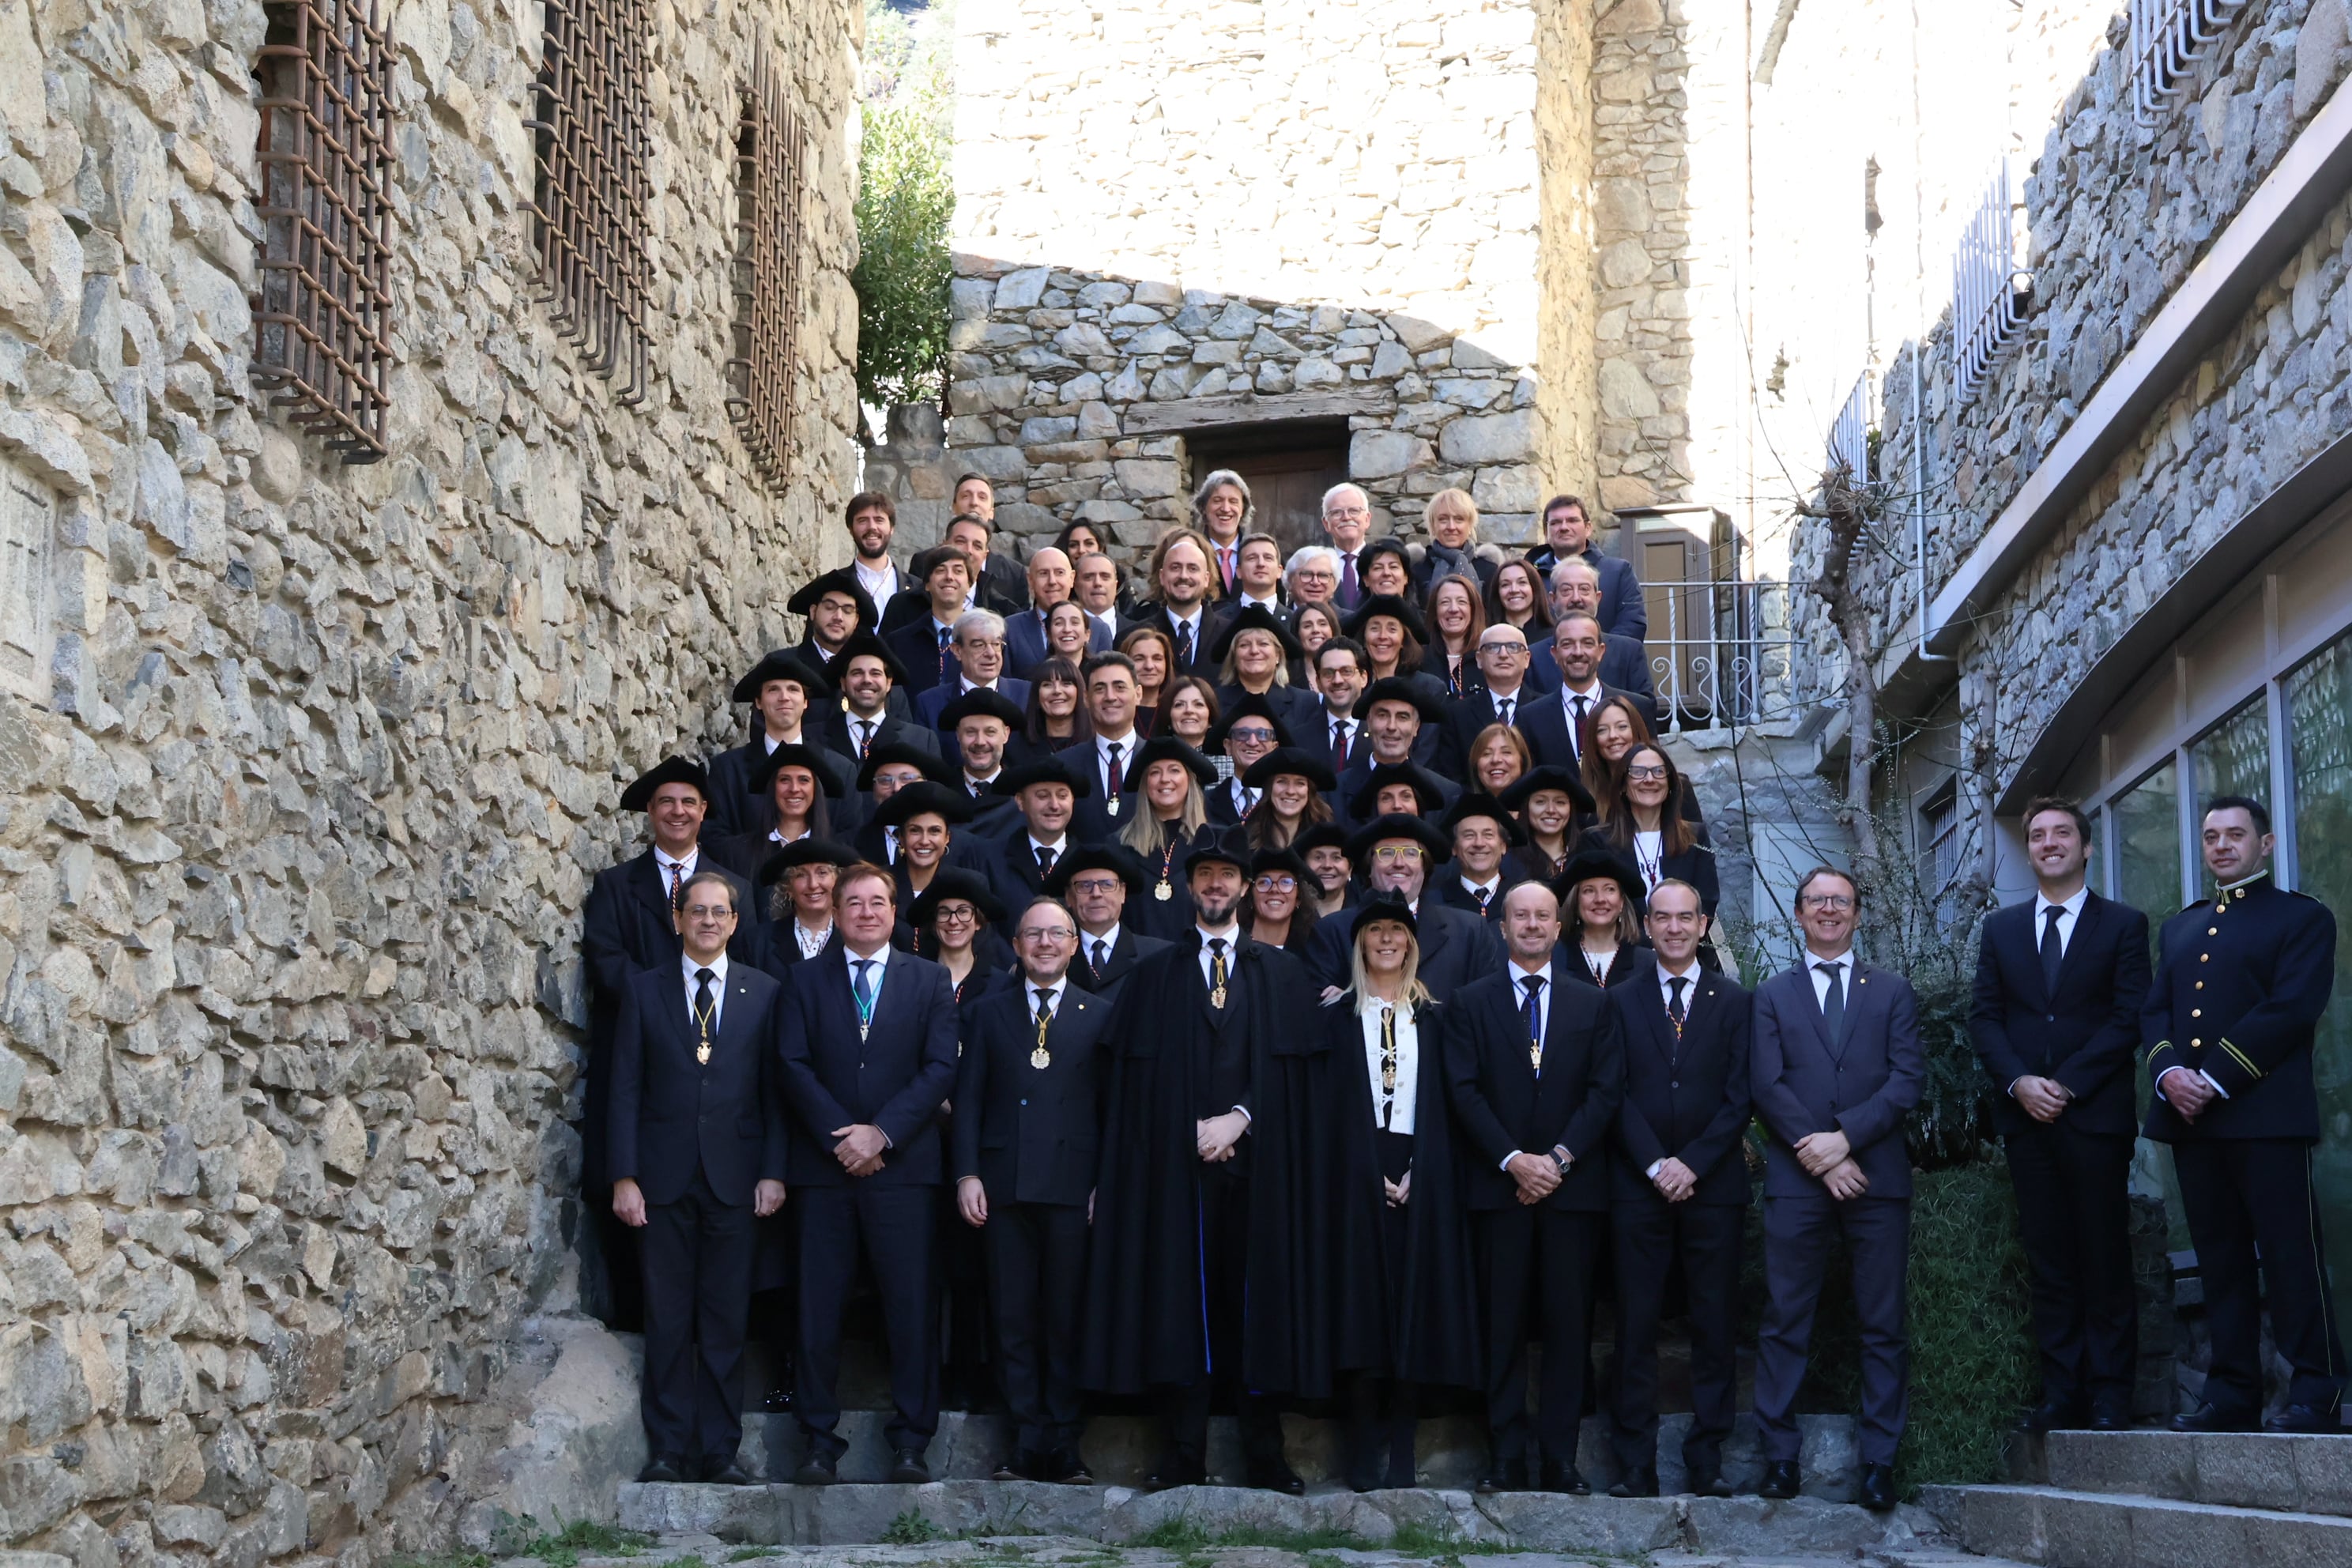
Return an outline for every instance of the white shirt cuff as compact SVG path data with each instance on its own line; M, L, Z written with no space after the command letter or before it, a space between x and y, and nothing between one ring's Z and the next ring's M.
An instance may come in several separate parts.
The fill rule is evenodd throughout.
M2214 1090L2219 1096L2226 1100L2231 1098L2227 1092L2210 1074L2200 1069L2199 1074Z
M1665 1162L1662 1159L1654 1162L1647 1167L1644 1173L1646 1179L1654 1181Z
M1512 1161L1517 1158L1524 1151L1515 1149L1499 1163L1498 1169L1507 1173Z

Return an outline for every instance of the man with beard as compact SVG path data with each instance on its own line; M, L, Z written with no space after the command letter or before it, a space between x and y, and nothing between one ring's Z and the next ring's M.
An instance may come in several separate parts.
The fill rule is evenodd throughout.
M1194 841L1184 865L1197 921L1179 941L1141 962L1127 980L1111 1037L1117 1042L1102 1148L1081 1383L1104 1394L1162 1395L1169 1448L1148 1484L1153 1489L1203 1483L1212 1394L1231 1397L1238 1408L1248 1484L1298 1495L1305 1486L1284 1458L1277 1398L1329 1395L1328 1163L1322 1112L1323 1035L1314 1027L1315 984L1293 957L1246 941L1237 921L1248 852L1236 837L1207 831Z

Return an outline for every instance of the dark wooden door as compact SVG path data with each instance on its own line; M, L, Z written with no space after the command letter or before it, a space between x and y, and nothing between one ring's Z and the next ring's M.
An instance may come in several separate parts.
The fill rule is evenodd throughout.
M1330 488L1347 479L1348 437L1342 421L1336 426L1318 421L1203 430L1188 436L1189 482L1195 486L1211 471L1227 468L1240 474L1251 489L1254 510L1251 527L1275 534L1286 557L1302 545L1323 542L1320 517L1321 496Z

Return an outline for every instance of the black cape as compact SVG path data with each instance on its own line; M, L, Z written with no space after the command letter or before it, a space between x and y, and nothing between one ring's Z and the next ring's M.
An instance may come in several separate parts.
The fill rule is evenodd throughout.
M1119 999L1094 1225L1080 1381L1088 1389L1124 1395L1195 1381L1206 1373L1194 1084L1209 1008L1196 929L1141 961L1125 980ZM1252 1058L1251 1126L1244 1142L1250 1204L1243 1379L1257 1392L1320 1399L1331 1394L1328 1105L1325 1033L1316 1026L1316 984L1303 964L1286 952L1244 940L1235 952L1242 985L1225 1028L1246 1027Z
M1402 1259L1393 1258L1382 1235L1386 1206L1372 1095L1356 995L1352 990L1324 1007L1318 1023L1326 1032L1334 1177L1332 1263L1336 1283L1331 1357L1337 1369L1372 1372L1425 1384L1482 1388L1486 1374L1470 1229L1448 1101L1444 1058L1447 1009L1435 1002L1423 1003L1412 1015L1418 1033L1415 1124Z

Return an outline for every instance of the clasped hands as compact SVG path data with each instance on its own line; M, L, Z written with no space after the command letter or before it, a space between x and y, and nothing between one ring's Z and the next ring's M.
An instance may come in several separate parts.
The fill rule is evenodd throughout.
M1832 1198L1843 1201L1863 1196L1868 1189L1868 1179L1853 1159L1850 1142L1843 1131L1832 1131L1809 1134L1795 1143L1794 1151L1806 1172L1822 1182Z
M2031 1075L2019 1077L2011 1089L2012 1096L2031 1118L2046 1124L2054 1121L2072 1100L2073 1094L2063 1084L2053 1079Z
M861 1177L874 1174L882 1168L883 1157L888 1147L887 1141L879 1128L871 1124L852 1124L833 1130L830 1134L837 1140L833 1152L847 1174Z
M2219 1096L2215 1086L2201 1073L2188 1068L2177 1067L2168 1069L2158 1079L2158 1089L2185 1122L2192 1122Z
M1517 1200L1524 1205L1538 1205L1558 1189L1562 1179L1564 1165L1572 1165L1574 1157L1561 1145L1555 1145L1549 1155L1523 1152L1513 1155L1506 1168L1517 1184Z
M1221 1163L1232 1159L1239 1141L1250 1125L1250 1119L1236 1109L1221 1115L1196 1120L1196 1142L1199 1157L1205 1163Z

